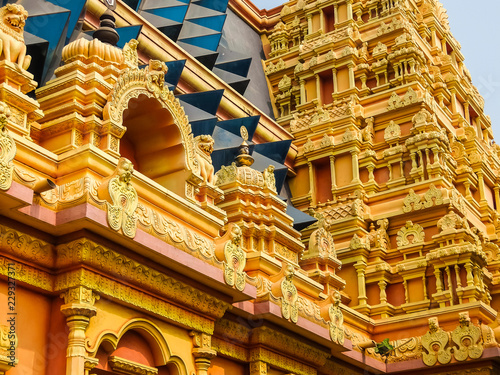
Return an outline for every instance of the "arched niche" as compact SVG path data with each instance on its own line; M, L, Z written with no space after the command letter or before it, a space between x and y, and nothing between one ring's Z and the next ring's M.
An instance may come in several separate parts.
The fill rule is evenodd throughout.
M123 326L119 332L106 331L101 334L97 340L95 347L87 349L100 361L93 371L97 374L115 374L112 370L112 363L117 357L123 360L140 365L159 369L158 375L188 375L186 366L182 359L176 356L172 356L167 343L158 327L152 323L144 319L134 319Z
M194 194L195 190L203 180L199 174L199 164L195 156L194 142L190 124L186 114L178 99L174 95L164 84L165 64L157 60L151 60L149 66L144 69L127 69L121 75L110 93L103 113L107 144L104 149L113 155L125 157L132 161L136 170L177 194L195 200Z

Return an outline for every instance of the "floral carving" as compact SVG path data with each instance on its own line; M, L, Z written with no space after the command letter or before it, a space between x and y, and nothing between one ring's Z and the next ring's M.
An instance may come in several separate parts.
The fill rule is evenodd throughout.
M413 189L410 189L409 193L405 198L403 201L403 212L408 213L414 211L419 210L423 208L423 204L422 204L420 195L416 194Z
M136 229L136 224L137 218L135 212L138 205L138 196L136 191L130 182L133 171L133 165L127 158L120 158L116 169L109 177L104 180L98 190L98 195L100 199L106 199L108 214L107 216L110 227L117 231L121 229L126 236L131 238L135 237Z
M445 365L451 361L451 348L446 348L449 340L448 333L439 327L437 318L429 318L429 331L421 338L422 345L425 350L422 354L423 362L428 366L433 366L438 362Z
M400 98L398 94L394 92L393 93L390 98L388 103L387 110L393 110L407 106L417 102L418 101L418 97L415 91L410 87L406 93L403 98Z
M481 331L479 327L473 325L471 322L467 312L461 314L460 312L459 325L451 334L452 339L458 346L458 348L454 348L453 355L457 361L464 361L469 358L473 359L477 359L481 357L484 349L482 343L480 342L481 336Z
M217 257L223 262L224 268L224 280L229 286L233 286L240 291L244 290L246 283L245 279L246 275L244 271L246 263L246 252L241 248L242 233L241 228L233 223L229 231L221 238L220 243L216 248L215 252Z
M427 208L438 205L442 205L443 203L443 199L441 190L436 188L432 183L429 187L429 190L425 193L423 203L424 207Z
M15 157L17 149L14 141L7 129L7 125L8 117L10 117L11 113L10 109L6 103L0 101L0 190L8 190L12 183L13 173L14 169L13 160Z
M405 226L398 231L397 236L397 246L400 247L423 244L425 239L425 233L422 227L418 224L413 224L411 221L407 221Z
M457 229L468 228L468 225L466 220L457 215L454 211L450 210L449 213L442 218L436 223L441 232L446 232L453 231Z

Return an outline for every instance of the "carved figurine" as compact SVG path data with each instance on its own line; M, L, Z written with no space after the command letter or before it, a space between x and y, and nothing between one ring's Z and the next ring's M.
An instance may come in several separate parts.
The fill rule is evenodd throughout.
M15 63L19 65L19 67L25 70L29 67L31 60L31 56L26 55L26 47L23 35L25 22L28 17L28 13L21 4L8 4L0 9L0 16L1 20L0 27L0 59Z
M132 39L127 43L126 43L123 49L123 55L125 63L132 69L137 69L139 64L139 60L138 56L137 47L139 43L136 39Z
M200 168L200 174L203 179L203 181L213 185L214 182L214 168L212 164L211 153L213 152L214 140L210 135L200 135L194 138L196 154L195 152L195 156Z
M267 187L272 191L276 191L276 182L274 172L275 167L273 165L269 165L268 168L265 169L263 173L264 182Z

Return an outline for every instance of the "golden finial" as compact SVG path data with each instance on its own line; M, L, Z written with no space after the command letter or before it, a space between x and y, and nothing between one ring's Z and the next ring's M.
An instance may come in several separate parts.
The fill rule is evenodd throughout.
M241 136L245 142L248 141L248 131L245 126L241 126L240 131Z
M249 137L246 127L242 126L241 125L240 132L242 139L243 137L243 141L242 143L239 147L238 155L235 160L237 165L240 166L250 166L253 164L254 160L249 151L249 146L247 142L247 141Z

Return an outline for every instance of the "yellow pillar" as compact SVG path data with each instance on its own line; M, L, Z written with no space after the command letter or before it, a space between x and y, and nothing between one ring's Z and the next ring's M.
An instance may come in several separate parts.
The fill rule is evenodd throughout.
M85 345L86 337L85 333L90 321L90 318L96 315L96 309L93 305L99 296L95 295L91 289L80 286L72 288L62 294L65 302L61 307L61 312L66 316L66 320L69 330L68 339L66 367L66 375L85 375L86 371L88 374L87 353Z
M194 358L195 365L196 371L196 375L208 375L208 370L211 363L211 359L217 355L217 352L211 348L211 336L207 334L195 331L191 331L189 335L193 337L193 345L192 354Z

